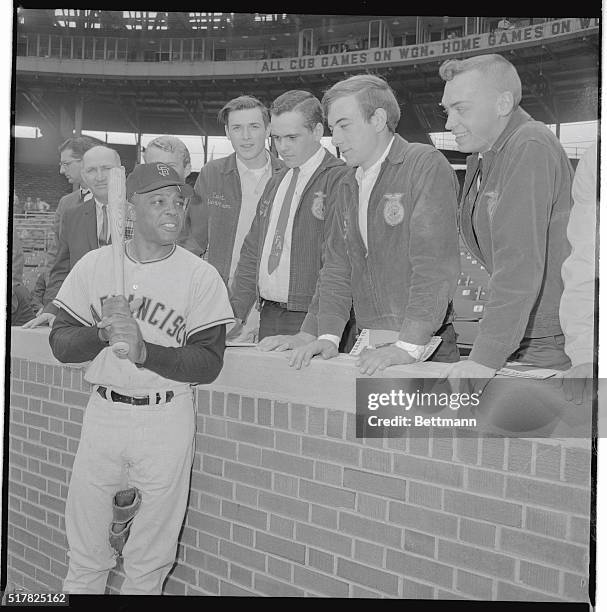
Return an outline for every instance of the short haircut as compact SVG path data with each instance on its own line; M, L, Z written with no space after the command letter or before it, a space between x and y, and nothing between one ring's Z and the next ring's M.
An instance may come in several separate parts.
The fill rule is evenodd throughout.
M75 158L81 159L86 151L95 146L105 145L104 142L96 138L88 136L80 136L69 138L58 147L59 154L66 150L71 150Z
M145 158L145 154L150 147L155 147L163 151L171 153L178 153L182 155L183 165L186 166L191 163L191 158L190 153L185 143L175 136L168 135L164 135L156 138L149 142L144 151L144 160Z
M315 128L318 123L324 125L324 115L320 101L311 92L300 90L290 90L277 97L271 104L270 111L271 115L280 115L286 112L298 112L303 115L305 126L311 131Z
M394 133L401 116L401 111L393 90L385 80L377 76L368 74L359 74L338 82L325 92L321 103L327 116L330 105L338 98L355 95L365 119L369 121L374 112L379 108L383 108L386 112L387 118L387 126L390 132Z
M471 57L463 60L452 59L444 61L439 69L439 75L445 81L449 81L459 74L475 70L479 71L483 76L485 81L490 83L500 92L510 91L513 96L515 109L520 104L522 93L521 81L516 69L513 64L499 54L488 54Z
M259 100L253 96L243 95L231 100L222 107L218 113L218 121L226 127L228 127L229 114L234 111L254 109L259 108L261 112L264 124L267 127L270 121L270 117L267 107Z
M114 149L104 144L99 144L101 145L96 145L90 149L88 149L85 153L93 149L94 148L101 148L106 149L110 151L114 154L118 166L122 165L121 164L121 161L119 153Z

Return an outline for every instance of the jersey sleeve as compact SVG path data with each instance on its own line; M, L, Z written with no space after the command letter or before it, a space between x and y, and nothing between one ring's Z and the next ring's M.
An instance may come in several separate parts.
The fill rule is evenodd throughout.
M84 325L92 326L94 323L90 307L90 302L87 281L92 275L92 269L90 264L92 260L87 254L80 259L66 277L53 301L54 305L64 310L70 315Z
M186 340L193 334L214 326L230 323L234 321L234 316L228 297L226 286L216 269L205 262L201 262L192 278L191 301L186 323Z

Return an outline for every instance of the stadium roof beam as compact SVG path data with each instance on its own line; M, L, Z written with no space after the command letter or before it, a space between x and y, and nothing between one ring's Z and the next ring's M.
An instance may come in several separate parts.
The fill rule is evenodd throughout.
M560 69L564 69L564 67L560 59L549 45L542 45L541 48L542 50L547 52L547 53L557 66ZM541 59L540 57L540 71L541 69Z
M33 108L43 119L50 127L59 132L59 120L55 112L45 103L40 94L38 94L32 91L21 91L23 96Z
M139 123L139 115L138 111L137 106L132 100L126 100L123 95L118 95L114 102L120 106L123 115L126 120L133 129L135 133L139 134L141 131ZM134 112L134 120L129 110L131 108Z
M545 94L539 90L535 77L526 69L521 75L521 71L519 69L519 75L525 77L525 84L527 92L531 94L538 102L551 119L552 122L558 125L560 122L555 106L555 96L549 96L550 101L552 104L552 108L547 104ZM550 86L548 79L543 74L542 76Z
M185 112L188 117L199 131L202 136L208 136L206 127L199 122L194 115L186 101L179 97L174 98L174 100ZM201 113L203 120L202 118L204 124L204 112ZM194 104L200 104L199 102Z

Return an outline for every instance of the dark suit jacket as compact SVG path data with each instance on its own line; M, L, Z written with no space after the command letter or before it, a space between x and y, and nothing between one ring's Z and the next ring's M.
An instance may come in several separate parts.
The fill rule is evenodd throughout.
M47 251L46 258L46 269L50 272L55 262L57 256L61 224L63 216L67 210L74 208L82 204L80 188L64 196L60 199L54 216L52 229L53 233L53 239Z
M95 202L94 197L81 205L74 208L66 209L62 217L56 260L50 272L47 286L43 301L46 305L43 311L57 314L58 310L51 302L56 296L64 280L77 261L88 252L99 247L98 241Z

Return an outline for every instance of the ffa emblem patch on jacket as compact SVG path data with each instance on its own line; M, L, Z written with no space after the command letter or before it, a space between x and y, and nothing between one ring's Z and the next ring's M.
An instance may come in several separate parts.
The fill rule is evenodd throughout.
M404 194L402 193L387 194L387 192L384 196L385 200L384 208L383 212L386 223L391 226L395 226L402 222L404 218L404 207L401 201Z
M311 208L311 211L314 217L322 221L325 217L325 201L326 195L322 191L314 192L314 197Z

